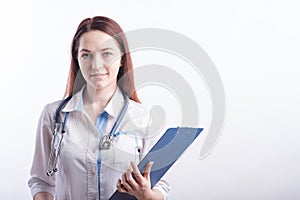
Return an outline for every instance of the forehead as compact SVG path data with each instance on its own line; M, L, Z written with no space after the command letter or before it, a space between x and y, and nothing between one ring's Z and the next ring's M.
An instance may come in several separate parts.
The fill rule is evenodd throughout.
M82 49L87 49L91 51L97 48L116 48L118 47L116 41L109 35L101 31L95 30L84 33L80 38L79 41L79 45L78 49L79 51Z

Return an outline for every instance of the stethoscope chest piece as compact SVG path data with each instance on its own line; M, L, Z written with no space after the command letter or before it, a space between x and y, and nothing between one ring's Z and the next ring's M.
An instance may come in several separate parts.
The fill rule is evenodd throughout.
M128 107L129 102L129 98L126 94L125 97L125 103L121 111L109 134L104 136L103 137L102 141L100 145L100 150L108 150L112 147L113 143L112 138L114 137L118 127L119 127L120 123L125 115L126 112Z
M112 146L112 141L109 137L108 135L107 135L103 137L103 140L100 146L100 150L109 150Z

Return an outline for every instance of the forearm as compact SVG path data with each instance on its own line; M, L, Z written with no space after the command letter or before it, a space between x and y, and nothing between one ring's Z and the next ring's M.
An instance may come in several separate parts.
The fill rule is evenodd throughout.
M51 194L47 192L40 192L36 194L33 199L36 200L54 200L53 196Z
M147 198L143 197L143 198L137 200L164 200L163 194L158 190L156 189L152 189L151 191L151 195L149 195L149 198Z
M153 199L154 200L163 200L164 198L162 193L160 193L162 192L156 189L154 189L152 190L154 194Z

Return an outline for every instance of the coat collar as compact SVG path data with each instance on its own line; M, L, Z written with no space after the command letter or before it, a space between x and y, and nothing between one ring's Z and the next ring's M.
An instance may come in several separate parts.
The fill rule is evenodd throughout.
M118 116L122 109L125 102L125 100L121 90L118 86L117 88L113 95L111 99L108 103L106 107L104 109L108 114L114 118ZM85 85L82 89L72 96L72 97L66 105L62 110L62 112L68 112L77 111L84 112L83 97L83 92L86 86Z

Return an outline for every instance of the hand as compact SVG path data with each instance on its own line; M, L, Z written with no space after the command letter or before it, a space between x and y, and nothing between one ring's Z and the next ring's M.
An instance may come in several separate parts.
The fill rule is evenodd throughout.
M50 194L47 192L40 192L36 194L33 199L36 200L53 200L54 199L51 194Z
M134 196L139 200L164 199L163 198L163 196L160 191L156 190L152 190L151 187L150 173L153 162L149 162L146 166L145 168L144 175L142 175L136 165L132 162L130 162L131 166L131 168L126 171L122 176L122 181L120 178L117 183L117 188L119 192L123 193L127 193ZM132 172L133 170L136 180L132 177Z

